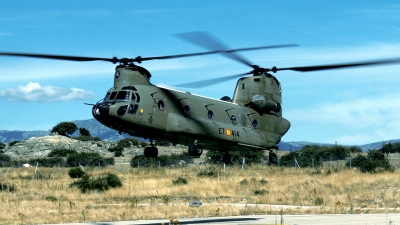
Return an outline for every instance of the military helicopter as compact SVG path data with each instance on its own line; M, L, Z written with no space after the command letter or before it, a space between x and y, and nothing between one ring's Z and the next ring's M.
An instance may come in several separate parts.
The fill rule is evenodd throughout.
M231 162L230 151L243 151L270 150L270 162L276 161L276 155L272 150L280 141L283 136L290 128L290 122L282 117L282 94L281 85L277 78L270 73L286 70L305 72L364 66L369 66L400 63L400 59L389 59L350 63L298 67L276 68L263 68L253 64L236 52L255 50L298 46L293 44L266 46L236 49L230 49L215 38L204 32L191 32L176 35L180 38L210 50L205 52L152 57L120 58L107 58L42 54L0 52L4 56L30 57L37 58L76 61L104 61L117 64L114 74L114 84L107 92L103 99L92 105L92 114L94 118L104 125L115 130L120 133L126 133L132 136L141 137L150 140L151 145L145 148L144 153L145 157L158 157L158 149L152 144L156 140L167 141L175 145L179 143L188 146L188 153L192 156L201 156L203 149L224 151L223 162L227 164ZM175 85L179 87L201 87L239 78L232 98L225 96L220 99L214 99L170 88L155 86L150 82L151 74L146 68L136 65L146 61L198 56L210 54L220 54L252 68L250 72L207 80Z

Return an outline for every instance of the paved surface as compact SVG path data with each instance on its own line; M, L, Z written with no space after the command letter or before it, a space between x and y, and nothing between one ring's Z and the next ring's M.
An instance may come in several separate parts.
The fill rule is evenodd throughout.
M222 217L217 217L184 219L178 220L180 225L188 224L192 225L199 224L226 224L239 225L243 224L264 225L276 224L295 225L337 225L335 224L345 225L400 225L400 213L390 213L386 214L336 214L314 215L284 215L281 217L280 215L246 216ZM163 223L167 225L170 221L166 219L164 220L145 220L129 221L109 222L87 223L71 223L66 225L145 225L160 225Z

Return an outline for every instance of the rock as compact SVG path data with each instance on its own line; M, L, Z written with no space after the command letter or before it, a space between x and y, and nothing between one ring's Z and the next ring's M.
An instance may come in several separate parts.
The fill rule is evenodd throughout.
M37 137L32 137L26 140L21 141L17 143L11 147L4 149L4 154L9 155L11 159L15 160L25 156L31 156L44 157L48 155L52 150L57 149L68 149L75 150L79 152L97 152L103 155L107 154L109 148L116 143L105 141L80 141L70 138L64 136L56 135L51 136Z

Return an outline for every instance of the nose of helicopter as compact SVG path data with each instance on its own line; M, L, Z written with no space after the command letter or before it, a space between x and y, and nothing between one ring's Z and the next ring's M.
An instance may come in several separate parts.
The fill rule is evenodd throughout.
M95 106L94 104L92 111L92 115L95 117L101 117L106 116L108 115L110 110L108 105L104 104L96 104Z

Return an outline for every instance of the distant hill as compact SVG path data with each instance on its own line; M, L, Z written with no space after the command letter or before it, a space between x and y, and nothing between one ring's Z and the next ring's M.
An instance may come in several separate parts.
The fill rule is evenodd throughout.
M86 120L82 120L70 121L75 123L78 127L82 127L88 129L91 135L97 137L101 138L103 140L112 141L116 141L130 136L126 134L119 135L116 131L109 128L101 124L95 119L90 119ZM31 137L40 137L49 135L51 131L14 131L0 130L0 142L7 143L12 141L21 140L27 139ZM285 142L281 141L278 145L280 150L288 150L296 151L301 150L303 146L308 145L333 146L334 144L315 143L298 141L299 142ZM377 143L372 143L358 146L365 152L374 149L378 149L382 147L382 142L375 142ZM400 139L388 141L389 143L400 142ZM73 135L77 136L79 135L78 131Z

